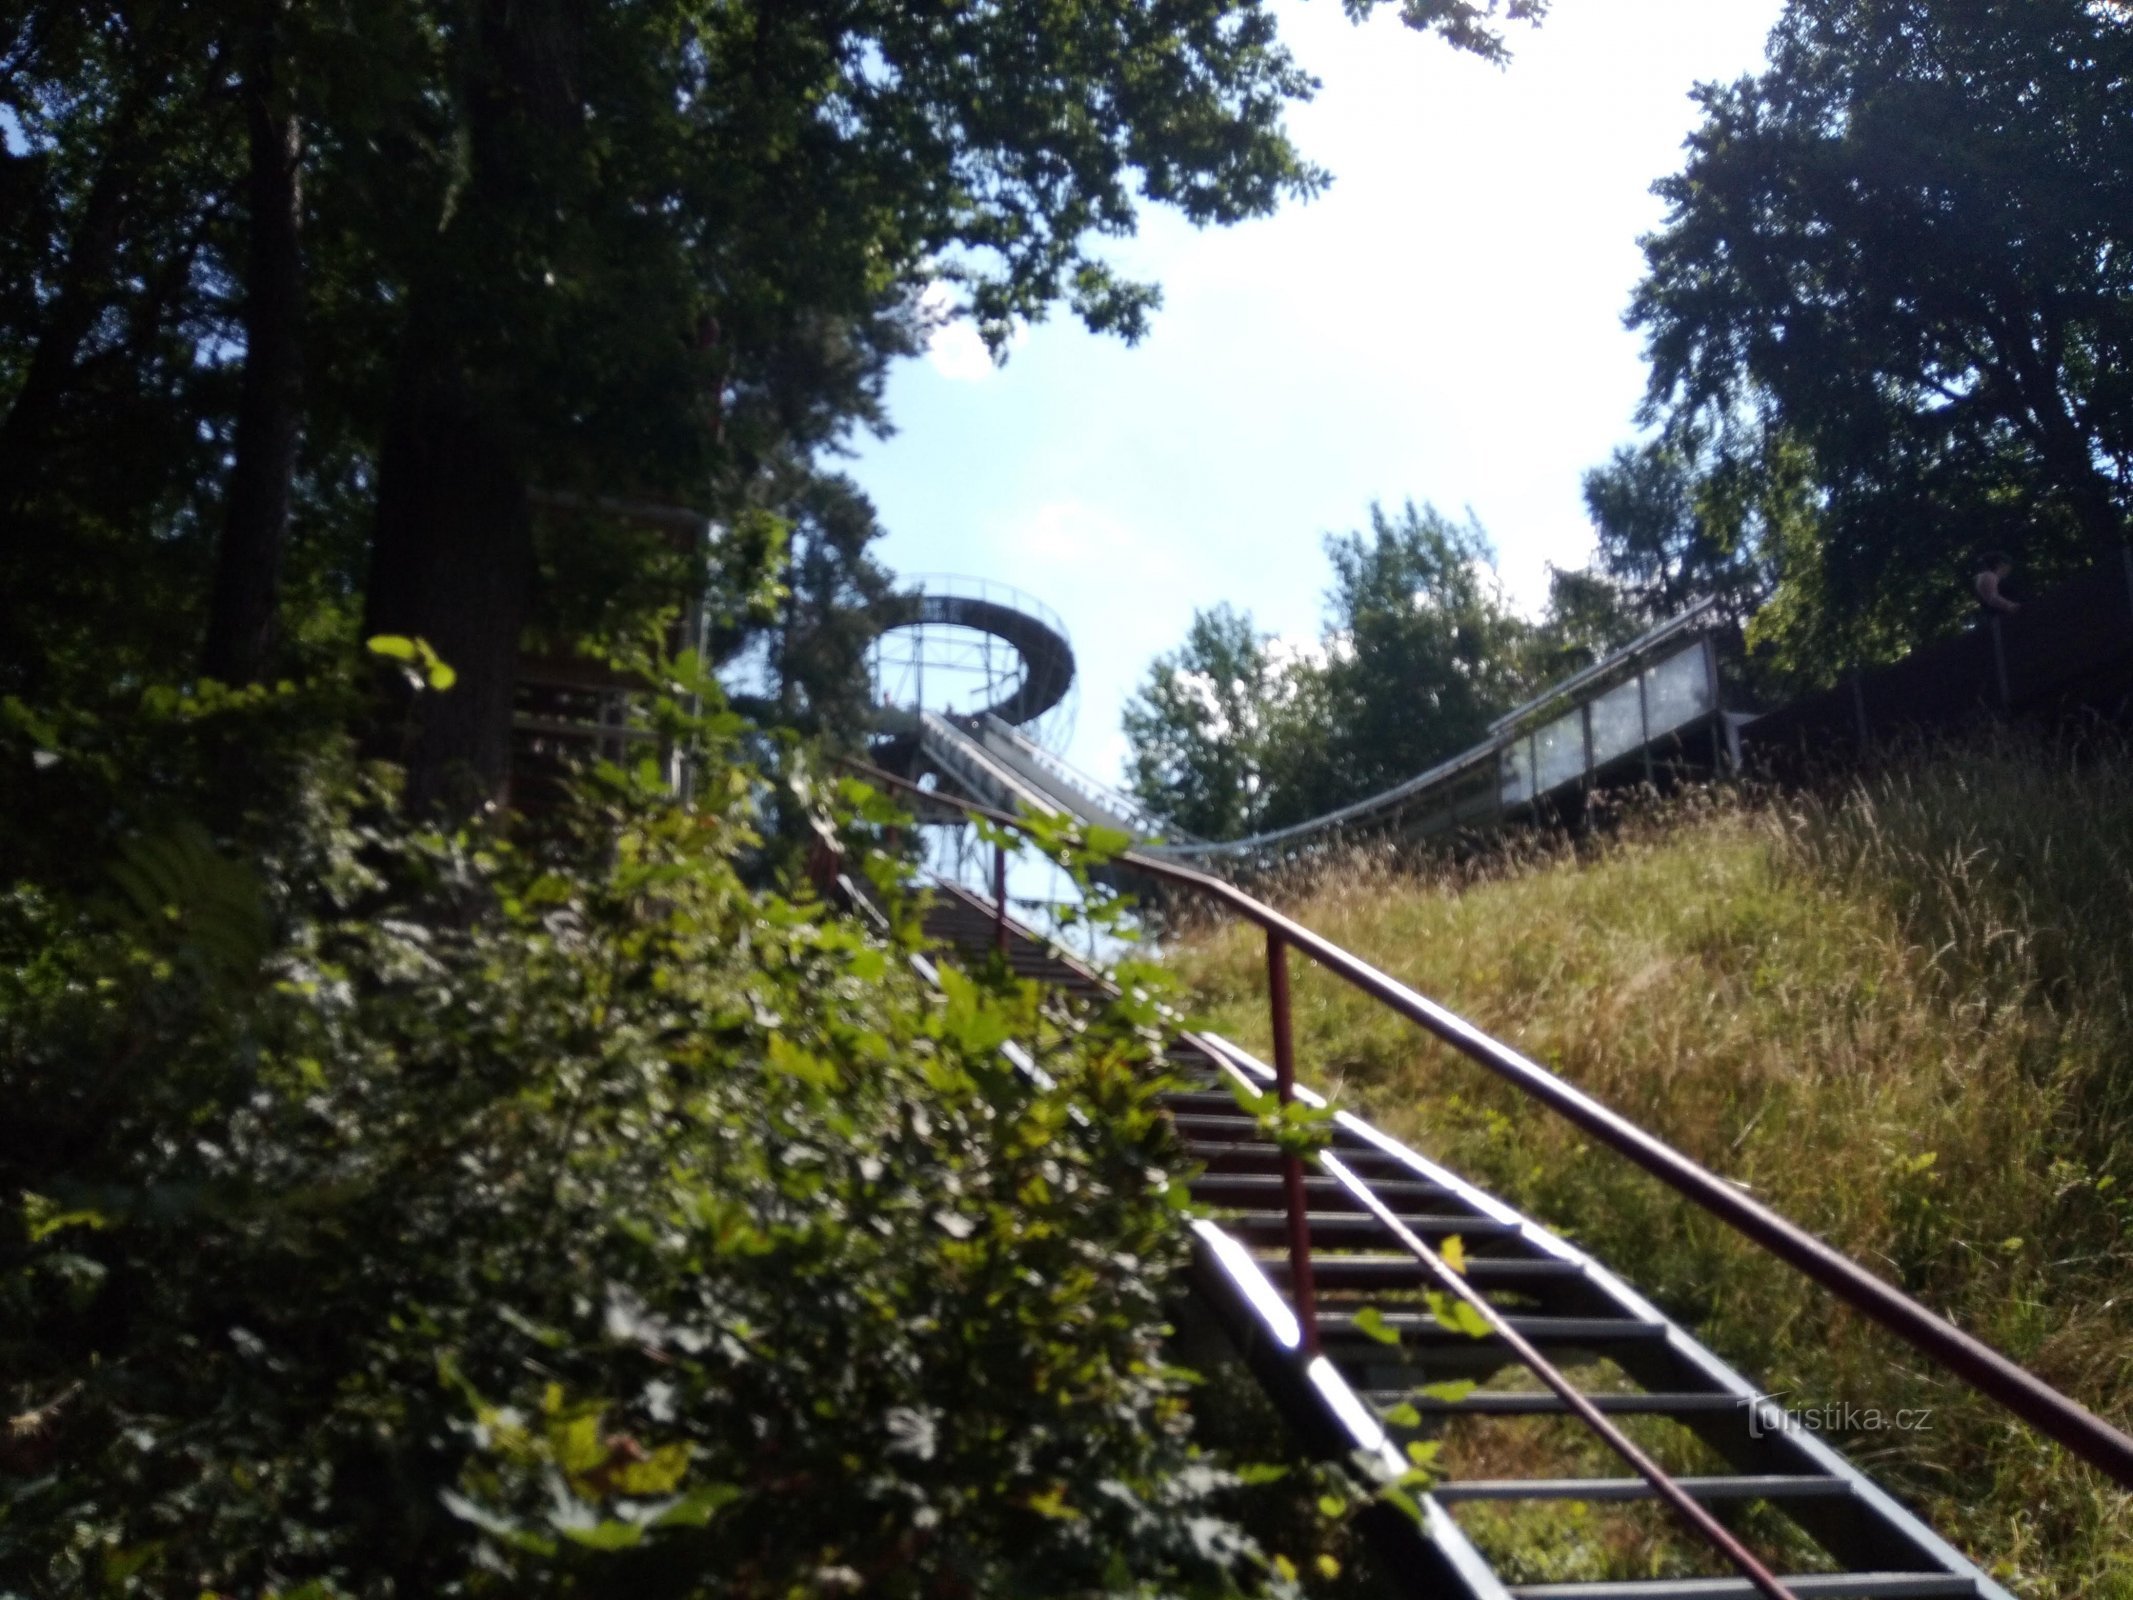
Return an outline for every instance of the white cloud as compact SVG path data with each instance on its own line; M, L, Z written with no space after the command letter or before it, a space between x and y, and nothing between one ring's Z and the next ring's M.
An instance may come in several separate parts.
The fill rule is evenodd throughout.
M1009 535L1017 555L1062 567L1112 560L1132 552L1136 543L1126 526L1110 513L1077 500L1058 500L1040 505L1028 521Z
M928 358L935 371L952 381L981 382L991 377L997 369L990 351L975 328L968 320L959 319L944 324L933 331L928 342Z
M927 357L936 372L952 381L976 383L990 379L998 369L991 352L973 322L958 308L953 290L945 281L933 280L920 294L921 313L933 324L927 340ZM1011 331L1007 344L1010 351L1022 344L1027 336L1027 326L1018 322Z

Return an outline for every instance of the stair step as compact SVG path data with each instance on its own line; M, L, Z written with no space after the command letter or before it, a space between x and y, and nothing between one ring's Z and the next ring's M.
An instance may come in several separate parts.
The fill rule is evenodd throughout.
M1512 1236L1517 1232L1514 1226L1477 1214L1400 1215L1401 1223L1427 1242L1456 1234L1469 1244L1476 1240ZM1382 1223L1368 1214L1315 1211L1308 1214L1309 1233L1314 1245L1357 1242L1384 1243L1390 1240ZM1249 1243L1287 1242L1287 1216L1280 1211L1258 1211L1222 1218L1222 1228Z
M1279 1171L1283 1154L1273 1142L1258 1138L1220 1141L1187 1138L1182 1142L1191 1158L1213 1172L1258 1171ZM1413 1176L1413 1168L1395 1156L1366 1147L1339 1150L1342 1162L1374 1186L1379 1177L1392 1180L1422 1182ZM1430 1186L1440 1192L1452 1192L1439 1185Z
M1429 1492L1442 1503L1521 1500L1622 1501L1656 1498L1656 1490L1643 1478L1632 1477L1600 1479L1485 1479L1439 1482ZM1702 1501L1776 1499L1843 1496L1852 1492L1846 1479L1824 1475L1768 1474L1724 1476L1678 1476L1674 1481L1692 1497Z
M1949 1573L1856 1572L1781 1576L1779 1581L1800 1600L1928 1600L1932 1597L1974 1597L1979 1593L1973 1580ZM1516 1600L1760 1600L1760 1593L1744 1578L1692 1578L1684 1579L1530 1584L1510 1586L1508 1592Z
M1362 1291L1412 1289L1433 1285L1434 1280L1420 1262L1410 1255L1358 1255L1314 1253L1312 1263L1314 1286L1320 1292L1348 1290ZM1513 1288L1574 1280L1583 1275L1576 1263L1549 1257L1470 1257L1465 1276L1479 1286ZM1287 1255L1270 1253L1255 1258L1266 1275L1280 1282L1291 1270Z
M1382 1408L1405 1401L1424 1414L1495 1416L1562 1415L1570 1412L1566 1402L1551 1391L1501 1391L1477 1390L1458 1400L1446 1400L1401 1390L1373 1390L1365 1398ZM1741 1398L1730 1394L1689 1391L1652 1391L1648 1392L1587 1394L1583 1397L1605 1414L1648 1414L1668 1416L1746 1411Z
M1206 1173L1190 1181L1190 1192L1200 1203L1215 1207L1242 1207L1283 1202L1287 1191L1284 1176L1279 1173ZM1431 1202L1446 1198L1452 1193L1441 1185L1415 1180L1384 1180L1370 1182L1371 1191L1396 1211L1401 1204ZM1308 1208L1349 1210L1362 1210L1362 1203L1347 1187L1331 1177L1305 1175L1302 1181Z
M1241 1113L1236 1097L1224 1089L1174 1091L1160 1096L1160 1103L1175 1114L1224 1115L1249 1122Z
M1259 1124L1251 1117L1238 1110L1232 1100L1228 1113L1170 1111L1170 1123L1189 1148L1202 1145L1222 1147L1252 1145L1271 1150L1279 1149L1260 1133ZM1335 1129L1330 1147L1346 1162L1352 1157L1383 1160L1383 1151L1346 1129ZM1394 1157L1387 1169L1410 1172L1414 1170Z
M1511 1314L1506 1319L1512 1329L1539 1346L1570 1344L1580 1346L1664 1341L1670 1331L1668 1323L1619 1317L1588 1317ZM1400 1333L1402 1346L1419 1342L1488 1343L1497 1335L1476 1336L1444 1326L1428 1313L1389 1311L1380 1313L1384 1324ZM1346 1318L1321 1318L1320 1341L1350 1347L1360 1345L1390 1352L1397 1347L1372 1339Z

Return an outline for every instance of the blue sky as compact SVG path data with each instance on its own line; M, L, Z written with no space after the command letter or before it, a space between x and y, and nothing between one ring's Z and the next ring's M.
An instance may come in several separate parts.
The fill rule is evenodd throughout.
M1365 525L1370 502L1411 498L1477 516L1493 538L1512 595L1530 607L1544 594L1546 564L1583 565L1592 551L1579 477L1632 434L1644 376L1637 339L1619 321L1642 262L1634 241L1661 216L1649 184L1678 167L1694 82L1755 71L1780 0L1560 0L1540 31L1516 33L1514 62L1501 72L1400 27L1393 7L1357 29L1331 0L1276 5L1291 50L1324 84L1316 101L1290 116L1296 142L1336 178L1324 197L1234 229L1199 231L1156 211L1113 258L1165 288L1150 336L1134 348L1088 334L1068 315L1029 330L995 371L966 325L952 327L890 380L891 439L865 442L848 467L875 500L888 533L876 551L897 572L953 571L1008 582L1039 596L1066 620L1078 653L1081 701L1069 759L1115 781L1125 753L1118 712L1154 656L1177 645L1195 611L1227 600L1285 636L1315 636L1327 575L1321 536Z

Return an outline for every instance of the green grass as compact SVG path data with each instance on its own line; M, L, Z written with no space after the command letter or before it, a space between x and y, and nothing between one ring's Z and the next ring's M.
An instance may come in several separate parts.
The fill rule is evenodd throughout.
M2133 754L2006 741L1912 756L1816 798L1699 796L1583 847L1533 846L1484 867L1418 872L1362 856L1281 898L1301 920L1506 1039L1902 1286L2124 1428L2133 1415ZM1932 1409L1931 1431L1841 1441L2016 1592L2041 1597L2133 1597L2133 1500L1731 1235L1608 1152L1400 1020L1298 962L1298 1057L1308 1078L1595 1250L1757 1379L1801 1403ZM1167 952L1209 1025L1264 1052L1263 950L1256 930L1219 926L1180 934ZM1605 1568L1650 1565L1594 1536L1580 1555ZM1526 1552L1553 1571L1561 1552Z

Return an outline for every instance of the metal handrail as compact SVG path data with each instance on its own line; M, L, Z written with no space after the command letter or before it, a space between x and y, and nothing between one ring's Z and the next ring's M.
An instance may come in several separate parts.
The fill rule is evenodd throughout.
M1156 879L1188 887L1218 901L1280 941L1538 1100L1947 1369L2123 1486L2133 1488L2133 1438L1790 1221L1558 1076L1381 971L1220 878L1136 851L1126 851L1113 860ZM964 811L1025 832L1022 820L972 802L947 799ZM872 781L944 800L866 763L852 764Z
M1181 842L1150 847L1168 858L1202 860L1248 855L1287 841L1332 832L1352 821L1393 809L1404 801L1430 789L1460 771L1496 761L1504 742L1494 736L1465 750L1415 776L1343 806L1301 822L1231 840Z
M1617 650L1497 717L1488 724L1491 735L1500 734L1534 718L1536 714L1565 699L1575 698L1579 691L1654 652L1661 645L1705 619L1717 607L1716 597L1705 597L1642 634Z
M1195 836L1167 825L1140 800L1107 784L1036 742L1015 726L988 712L979 714L978 720L984 731L1007 739L1020 754L1072 789L1079 796L1105 808L1120 819L1132 823L1148 840L1163 840L1186 845L1201 843Z
M1354 1171L1327 1150L1314 1159L1367 1209L1446 1291L1472 1306L1494 1335L1650 1486L1656 1495L1738 1570L1766 1600L1800 1600L1743 1542L1570 1382L1560 1370L1461 1274L1418 1237ZM1286 1216L1295 1343L1307 1363L1322 1364L1301 1157L1283 1149L1280 1160ZM1290 1040L1286 946L1277 936L1269 936L1267 951L1270 998L1277 1027L1273 1090L1284 1108L1298 1098ZM1001 864L1005 854L996 846L993 915L995 950L1004 956L1010 932L1032 943L1042 942L1035 932L1009 919ZM1237 1064L1202 1036L1187 1032L1180 1037L1232 1076L1244 1081ZM1119 990L1108 980L1060 953L1058 959L1077 975L1115 997ZM983 906L981 898L958 884L943 885L970 904Z
M1610 1447L1710 1544L1721 1552L1767 1600L1798 1599L1743 1543L1610 1419L1457 1270L1410 1228L1349 1168L1330 1152L1321 1155L1321 1165L1420 1262L1441 1289L1471 1306L1490 1329L1583 1423Z

